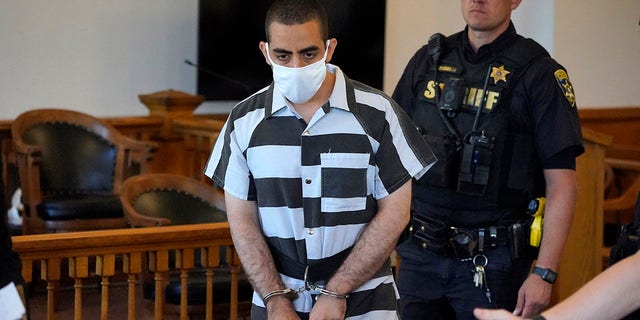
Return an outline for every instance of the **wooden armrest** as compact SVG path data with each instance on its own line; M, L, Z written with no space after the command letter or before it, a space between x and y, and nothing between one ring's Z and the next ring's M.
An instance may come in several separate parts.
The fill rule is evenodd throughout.
M158 145L156 142L148 141L138 140L124 136L125 147L127 150L140 152L138 153L143 154L151 154L158 149Z
M615 169L619 169L638 172L640 175L640 161L628 159L614 158L605 158L605 163Z
M13 152L16 154L24 155L32 157L32 156L39 157L43 149L39 146L26 144L19 140L14 140L13 148Z
M152 158L152 155L156 152L158 148L158 144L154 142L138 140L131 138L125 136L124 143L125 150L128 157L126 163L135 163L140 165L140 169L141 173L148 172L147 167Z
M134 226L150 227L157 226L165 226L172 225L171 220L166 218L158 217L153 217L138 215L134 213L133 214L129 214L125 215L125 219L129 225Z
M604 200L603 207L604 211L626 210L634 207L640 191L640 161L627 159L609 158L605 158L605 164L613 170L623 171L635 176L629 186L622 190L620 195L614 198Z
M612 144L607 147L606 153L606 157L612 158L625 159L631 159L635 160L640 161L640 145L616 144Z

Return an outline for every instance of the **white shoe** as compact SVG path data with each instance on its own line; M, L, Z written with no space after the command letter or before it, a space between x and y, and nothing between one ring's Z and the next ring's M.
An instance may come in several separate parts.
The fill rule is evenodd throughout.
M19 210L23 210L23 205L21 202L22 190L19 188L17 188L12 196L11 203L11 207L8 211L8 218L7 220L10 225L17 226L22 226L22 218L20 215Z
M16 208L10 208L7 213L8 213L8 221L7 219L8 224L12 225L13 226L21 226L22 224L22 218Z

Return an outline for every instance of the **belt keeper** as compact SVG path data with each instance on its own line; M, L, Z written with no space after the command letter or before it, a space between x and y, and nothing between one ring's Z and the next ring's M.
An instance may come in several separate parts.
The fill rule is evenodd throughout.
M322 288L319 288L317 289L320 294L328 296L339 299L346 299L350 296L348 294L344 294L344 295L339 293L327 290Z
M292 300L292 299L297 292L294 290L290 288L284 288L286 289L276 290L272 291L266 294L262 299L265 305L266 305L269 299L275 296L282 295L287 295L290 300Z
M491 241L489 245L494 248L497 244L497 229L494 225L489 228L490 232L490 237Z

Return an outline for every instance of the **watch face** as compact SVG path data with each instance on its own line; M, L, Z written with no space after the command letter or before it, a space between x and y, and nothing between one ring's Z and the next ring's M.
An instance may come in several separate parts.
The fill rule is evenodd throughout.
M547 280L551 282L555 282L556 278L556 274L552 271L548 269L547 269L545 273L545 280Z
M550 269L547 269L538 267L534 267L533 273L537 274L538 275L544 280L551 284L555 283L557 277L557 273Z

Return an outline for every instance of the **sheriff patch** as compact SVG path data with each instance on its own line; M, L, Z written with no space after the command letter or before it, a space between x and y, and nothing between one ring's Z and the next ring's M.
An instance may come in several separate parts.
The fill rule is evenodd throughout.
M576 99L575 97L574 90L567 74L563 69L559 69L554 72L554 75L564 95L568 101L571 107L575 107L576 103Z

